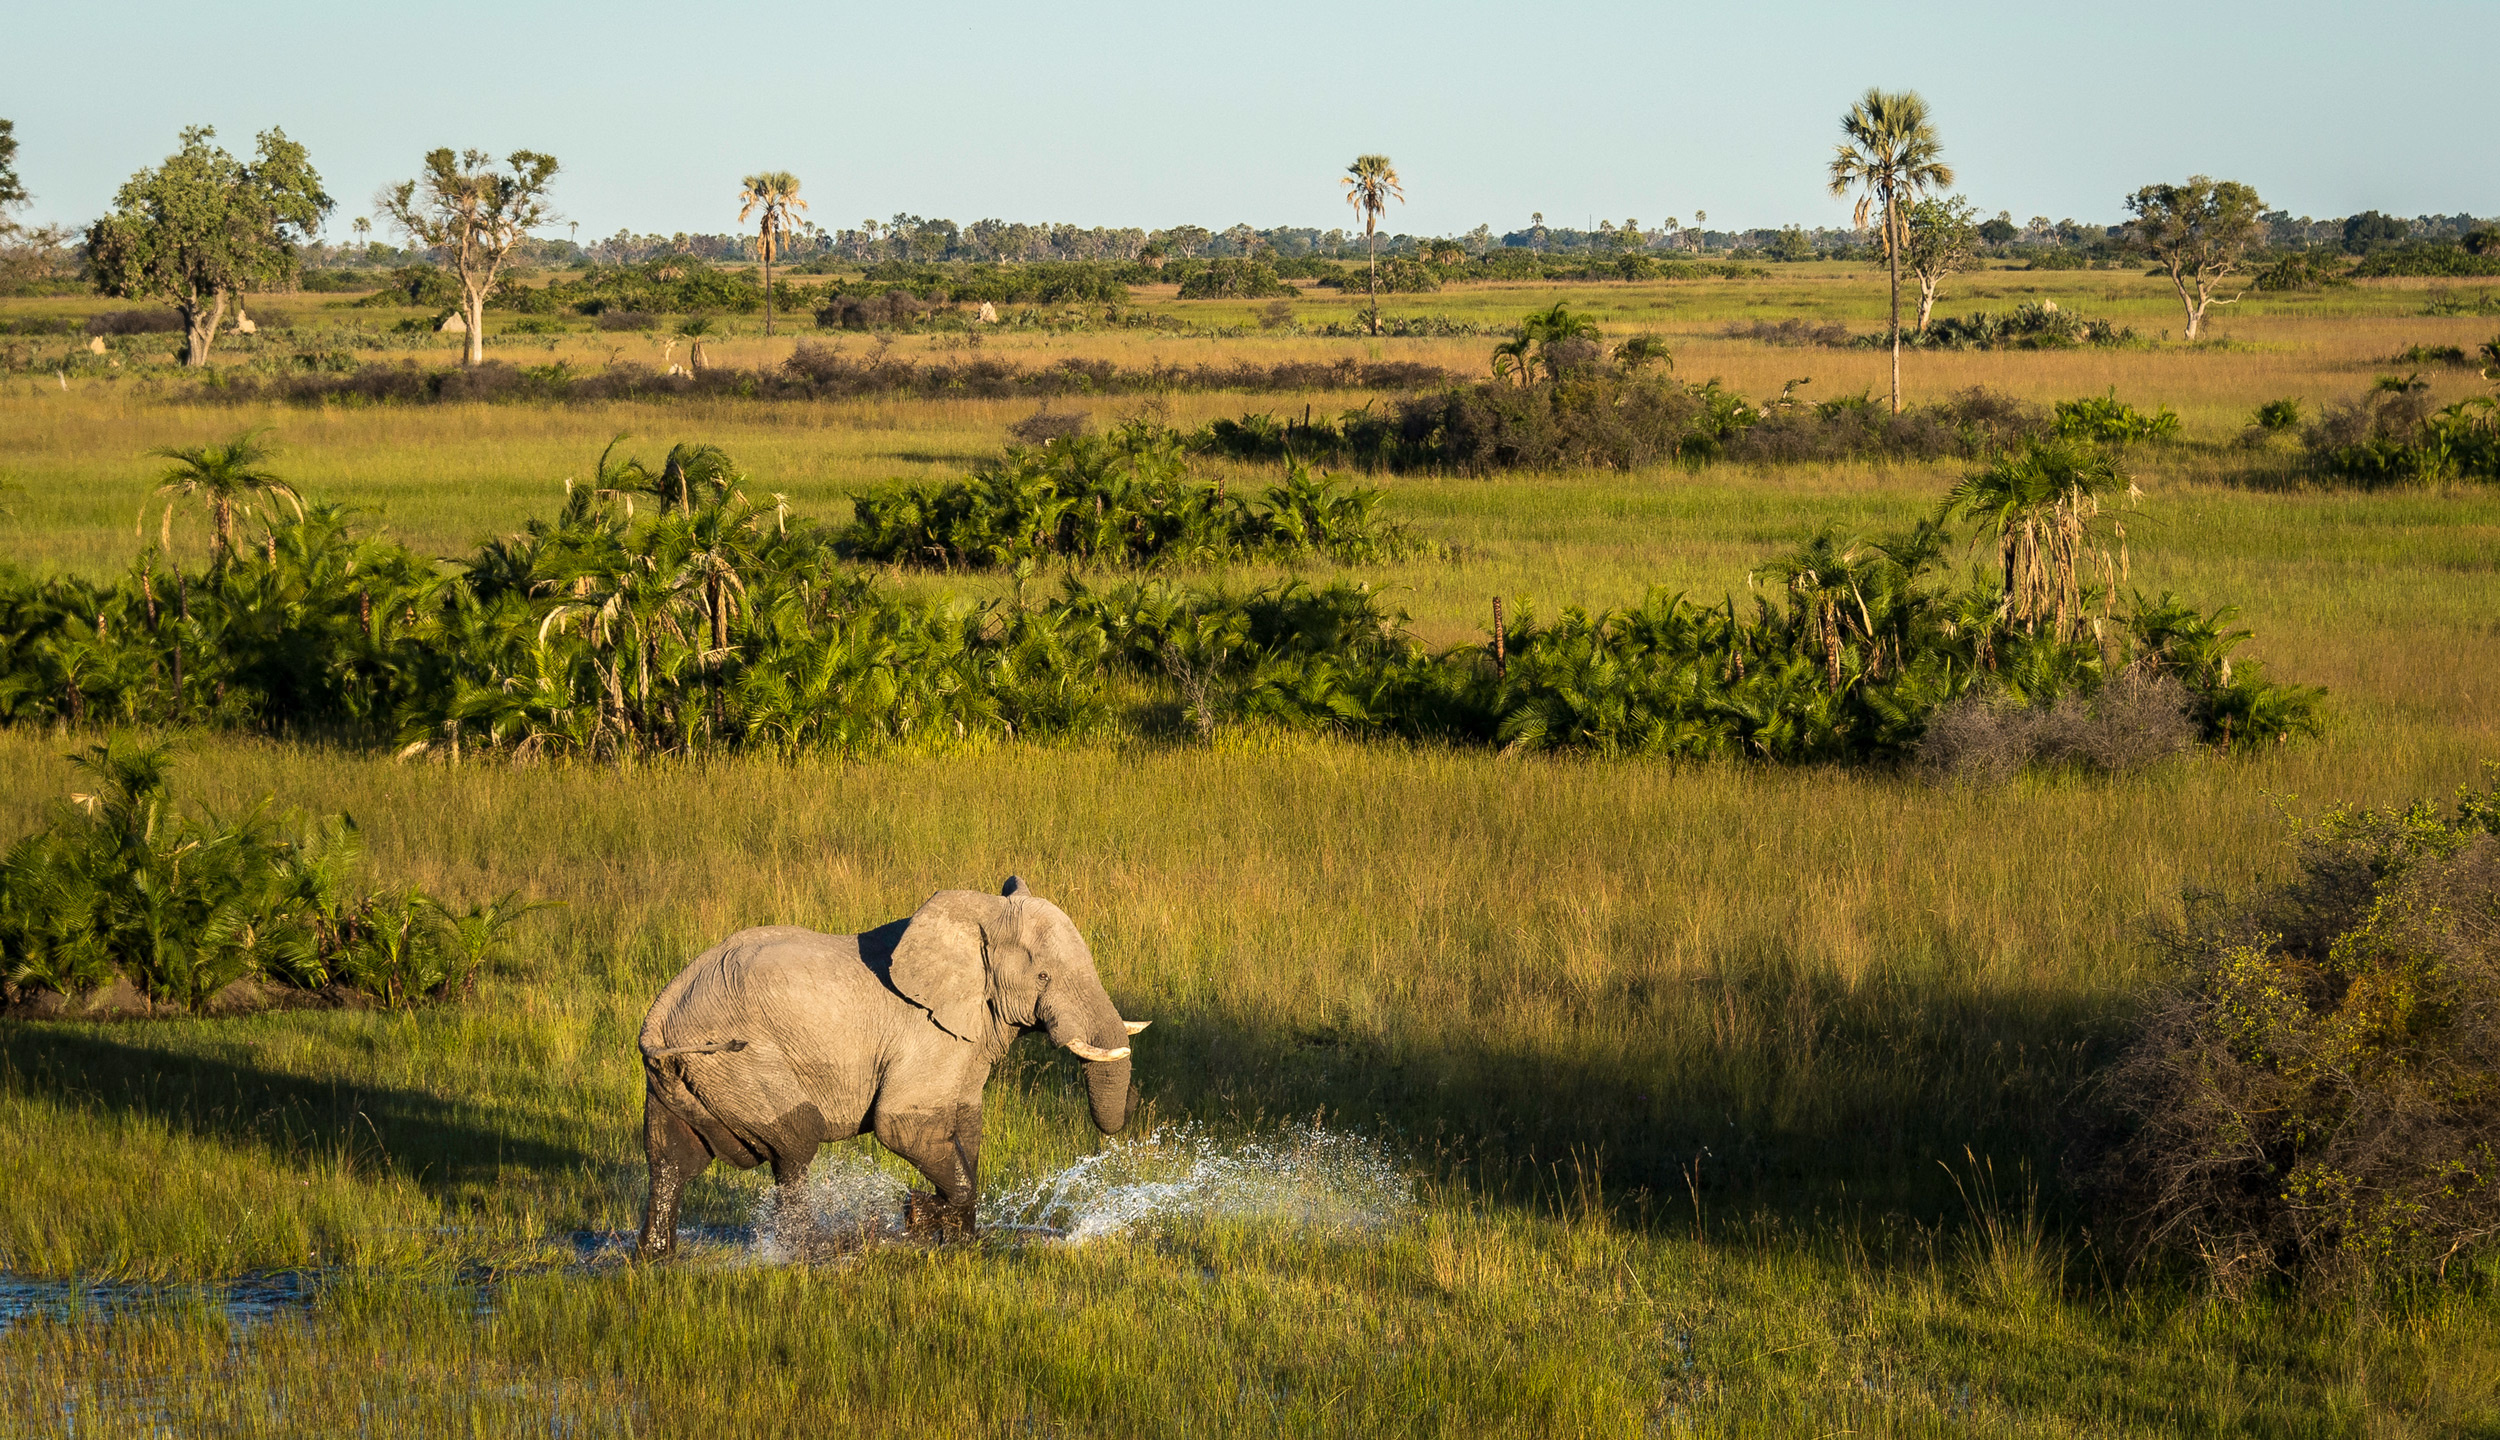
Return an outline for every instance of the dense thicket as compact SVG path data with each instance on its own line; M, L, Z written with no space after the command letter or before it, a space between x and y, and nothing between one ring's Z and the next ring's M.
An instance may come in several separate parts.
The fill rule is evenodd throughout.
M2462 789L2452 810L2429 801L2375 810L2338 809L2294 832L2299 860L2293 877L2236 904L2205 896L2175 940L2181 975L2155 1003L2136 1048L2113 1073L2109 1092L2126 1124L2100 1173L2152 1243L2184 1250L2231 1284L2280 1270L2343 1278L2445 1268L2488 1252L2500 1230L2500 784Z
M446 568L351 528L334 507L283 515L211 572L173 572L152 552L114 583L0 573L0 722L189 724L330 736L444 755L616 757L752 749L786 753L1213 723L1235 718L1515 748L1859 761L1906 754L1938 706L1977 686L2036 703L2092 690L2127 668L2175 676L2205 737L2247 745L2313 726L2315 698L2225 662L2244 635L2169 598L2118 597L2079 552L2015 563L2020 516L2081 534L2092 522L2074 463L2018 458L1980 473L2003 496L1991 543L2006 547L2005 575L1954 581L1948 532L1934 524L1874 541L1824 535L1760 568L1750 606L1655 593L1630 610L1510 618L1498 645L1427 651L1365 587L1286 584L1247 594L1156 580L1079 582L1048 603L964 602L901 595L850 568L835 532L747 499L735 468L709 447L681 446L660 467L604 456L594 483L571 488L562 509ZM2057 581L2054 616L2030 591L2046 565Z

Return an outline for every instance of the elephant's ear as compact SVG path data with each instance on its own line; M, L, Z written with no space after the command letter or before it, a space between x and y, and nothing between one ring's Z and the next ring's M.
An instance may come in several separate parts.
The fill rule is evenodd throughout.
M1019 877L1010 875L1002 888L1002 896L1008 899L1031 895L1031 889Z
M933 896L914 913L893 951L889 976L895 989L927 1010L944 1030L960 1039L973 1040L985 1033L990 1025L985 923L993 919L1001 906L1000 899L969 891L943 891Z

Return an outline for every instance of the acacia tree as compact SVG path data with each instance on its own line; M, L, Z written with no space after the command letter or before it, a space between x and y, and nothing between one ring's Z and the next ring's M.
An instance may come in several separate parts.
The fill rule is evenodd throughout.
M1915 330L1925 333L1942 283L1948 276L1972 268L1980 239L1973 207L1961 196L1925 198L1910 209L1904 255L1918 283L1920 294Z
M554 156L518 149L505 160L509 171L497 171L492 155L475 149L457 153L446 147L427 153L423 176L384 190L380 206L411 239L425 247L447 251L462 288L462 314L466 328L465 365L483 364L483 307L501 268L529 231L557 219L545 193L559 167Z
M1390 198L1403 202L1401 183L1389 156L1367 153L1357 157L1347 170L1342 181L1348 202L1362 215L1370 267L1367 288L1370 334L1379 335L1376 234L1378 218Z
M300 268L297 247L316 234L332 205L304 149L275 128L258 135L255 162L246 165L215 144L213 127L199 126L181 132L181 149L156 169L137 172L116 194L113 210L93 225L88 234L89 263L99 292L115 298L163 298L179 312L186 331L185 365L204 365L230 299L239 311L243 291L286 284Z
M742 193L741 224L760 209L758 248L763 273L765 335L773 334L771 265L785 243L792 222L791 209L806 210L806 203L797 197L801 182L793 173L782 171L766 171L744 177Z
M2240 272L2249 252L2265 237L2264 204L2253 187L2234 181L2216 181L2198 174L2183 184L2156 184L2143 187L2125 201L2133 217L2126 225L2128 247L2152 258L2173 281L2186 315L2186 339L2193 341L2200 336L2209 305L2237 303L2238 296L2217 300L2213 292L2227 276Z
M1862 192L1854 213L1856 226L1866 229L1871 215L1876 219L1890 280L1890 336L1892 359L1891 412L1901 412L1900 355L1900 263L1907 238L1907 208L1926 191L1953 185L1953 170L1941 161L1941 145L1924 100L1915 92L1887 92L1871 87L1841 120L1844 137L1829 165L1829 191L1837 197L1858 186Z

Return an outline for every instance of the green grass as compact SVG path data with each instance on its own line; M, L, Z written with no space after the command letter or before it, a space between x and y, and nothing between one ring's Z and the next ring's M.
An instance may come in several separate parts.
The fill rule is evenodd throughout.
M2196 758L2116 781L2040 775L2001 789L1939 788L1887 773L1557 761L1227 732L1212 746L1008 746L856 764L456 768L283 742L197 738L177 789L226 810L257 797L358 817L377 869L453 899L515 889L559 901L471 1002L399 1015L328 1011L117 1026L0 1024L0 1268L34 1275L208 1278L303 1266L334 1277L310 1313L237 1332L211 1310L21 1323L0 1336L0 1433L65 1428L64 1402L101 1431L531 1433L903 1432L1099 1434L2491 1434L2500 1350L2489 1267L2369 1298L2208 1295L2181 1269L2134 1269L2060 1179L2067 1115L2157 972L2142 938L2190 886L2246 887L2284 865L2278 809L2446 794L2500 751L2500 495L2273 493L2233 483L2221 439L2288 374L2339 375L2400 346L2350 327L2432 337L2369 286L2376 310L2271 319L2242 307L2254 352L1935 358L2051 396L2097 392L2107 365L2129 366L2128 399L2180 405L2202 442L2134 458L2147 495L2129 536L2135 584L2241 607L2273 675L2331 687L2328 736L2248 759ZM1016 872L1076 916L1139 1037L1145 1116L1248 1137L1316 1112L1405 1156L1423 1197L1403 1224L1365 1238L1240 1223L1179 1223L1082 1247L893 1248L817 1273L697 1261L664 1271L573 1264L572 1233L631 1229L641 1206L635 1029L651 994L694 952L736 927L782 921L849 931ZM99 570L128 556L148 447L277 419L287 473L315 495L377 506L396 532L446 554L545 508L614 431L717 441L802 507L835 519L858 481L961 466L1028 407L967 403L250 413L177 406L101 385L47 396L10 381L0 399L10 555L34 568ZM1741 596L1750 563L1821 525L1877 529L1928 511L1953 467L1845 467L1389 480L1392 510L1455 557L1372 569L1435 644L1479 634L1491 604L1622 604L1650 583ZM1029 1040L991 1088L986 1157L993 1190L1053 1172L1096 1147L1069 1067ZM69 735L0 732L0 836L24 833L71 784ZM1867 313L1871 283L1778 272L1758 290ZM690 1221L745 1217L757 1178L714 1173L695 1187ZM1772 372L1802 357L1696 339L1681 374L1722 359ZM2141 288L2140 277L2092 272L1985 281ZM1176 421L1243 408L1239 397L1178 397Z

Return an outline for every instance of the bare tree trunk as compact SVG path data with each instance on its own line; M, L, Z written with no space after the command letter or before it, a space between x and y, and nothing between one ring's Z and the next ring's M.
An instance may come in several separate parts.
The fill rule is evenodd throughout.
M2185 339L2192 342L2199 337L2204 309L2205 294L2202 286L2198 286L2198 293L2192 295L2186 274L2181 271L2173 271L2174 285L2178 289L2186 316L2186 328Z
M204 313L197 298L183 303L180 308L186 331L185 367L200 367L207 363L214 337L223 317L225 294L219 290Z
M762 264L764 299L764 333L769 338L773 333L773 316L771 286L771 268L770 229L764 231L765 241L761 254Z
M464 286L464 319L467 329L465 340L464 365L471 367L483 365L483 310L485 291L482 285Z
M1923 335L1927 331L1931 315L1941 283L1942 275L1931 278L1922 274L1919 278L1921 293L1915 331Z
M1890 329L1892 378L1891 411L1896 416L1902 413L1900 367L1901 341L1899 267L1899 247L1895 230L1894 200L1889 191L1885 197L1883 220L1885 227L1884 242L1887 255L1890 290Z

